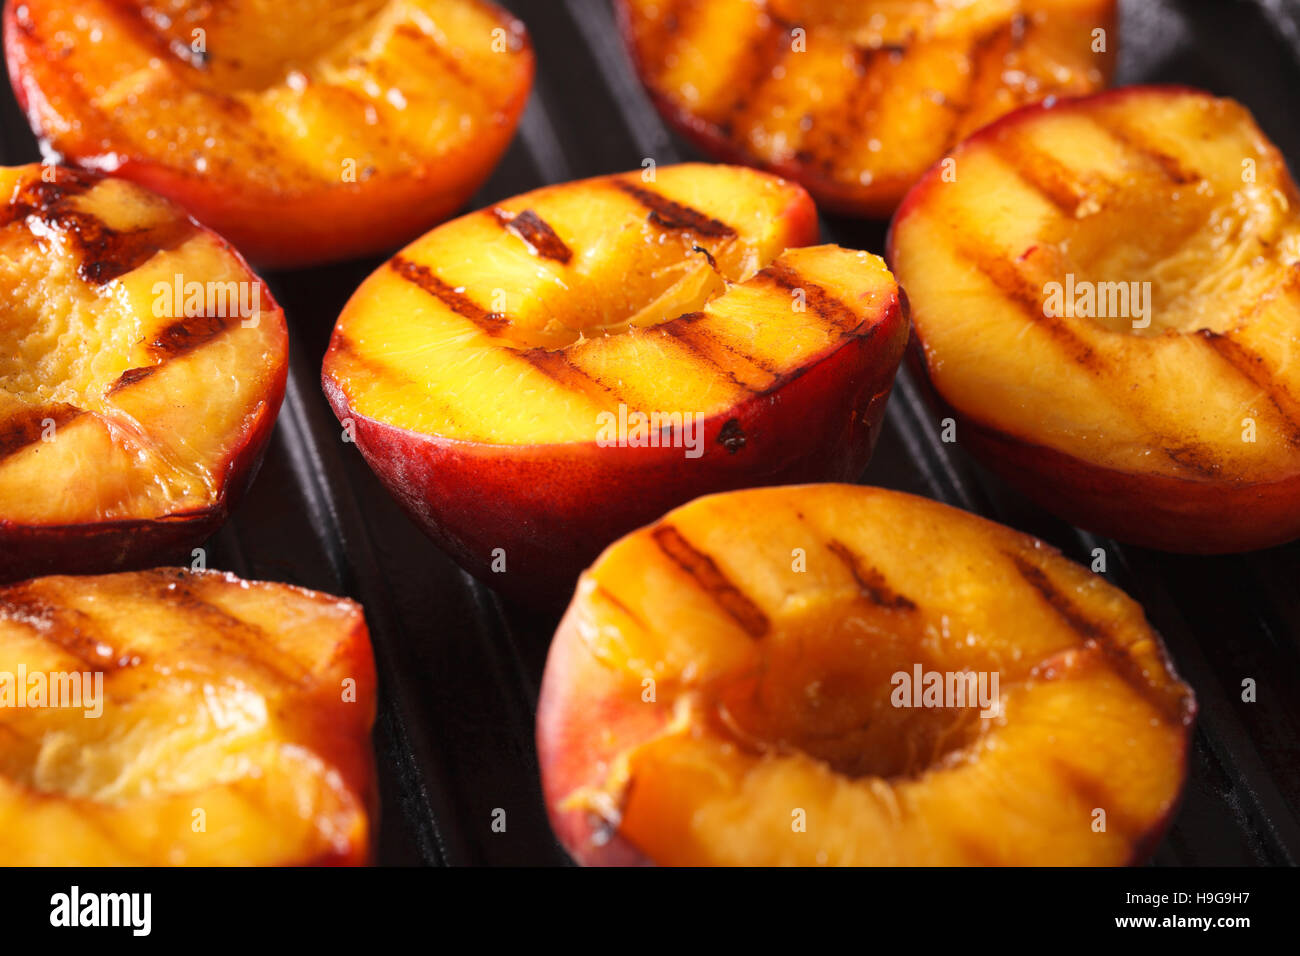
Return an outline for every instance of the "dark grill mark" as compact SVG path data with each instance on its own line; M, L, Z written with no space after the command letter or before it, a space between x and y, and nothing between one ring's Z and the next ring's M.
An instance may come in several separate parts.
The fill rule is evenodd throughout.
M696 361L710 366L734 386L746 392L754 393L759 390L738 379L732 367L722 364L711 350L705 351L700 340L690 329L688 324L671 321L658 326L662 332L674 340Z
M403 23L394 30L398 35L406 37L420 45L424 54L437 62L448 75L454 77L459 84L471 90L476 90L479 85L474 78L453 54L438 44L436 40L411 23ZM505 23L501 25L509 36L510 32Z
M846 332L852 332L861 325L862 321L850 307L827 291L804 277L794 269L779 263L774 263L758 273L792 296L798 290L803 290L806 309Z
M109 672L141 663L139 656L115 647L116 642L87 615L74 609L54 606L36 594L29 583L0 590L0 617L26 626L43 640L78 660L87 670Z
M1123 838L1131 838L1139 835L1147 828L1123 812L1119 803L1104 784L1090 774L1060 759L1049 759L1049 767L1079 799L1088 811L1099 809L1105 810L1107 831L1116 832ZM1091 815L1085 822L1091 824Z
M844 543L832 538L826 541L827 548L841 560L850 572L862 594L874 604L889 609L911 611L916 610L917 606L912 600L894 591L879 570L865 563L860 556Z
M166 602L174 613L201 620L210 641L218 645L229 644L228 652L238 659L267 672L277 679L289 683L297 683L309 677L307 670L290 656L277 649L260 626L237 617L219 606L204 599L195 589L187 571L173 568L141 572L141 578L154 584L154 597Z
M659 327L688 349L722 370L740 386L752 392L761 392L771 388L778 383L779 371L768 363L754 356L746 355L705 329L697 328L696 323L706 315L699 312L685 314Z
M1222 334L1203 329L1198 333L1210 348L1251 383L1262 390L1286 424L1288 444L1300 447L1300 400L1291 394L1268 366L1263 357L1247 347L1229 334Z
M594 593L611 604L641 628L648 630L645 621L624 602L606 587L597 583L594 588Z
M178 218L156 226L124 232L113 231L93 216L80 211L70 210L58 215L56 224L75 241L83 258L77 271L85 282L95 285L103 285L140 267L155 255L178 247L197 233L197 228L188 219Z
M764 612L730 581L710 556L698 550L672 525L662 524L653 530L652 534L661 551L680 568L753 638L763 638L770 628L770 623Z
M111 0L107 5L134 35L145 40L160 54L196 70L206 70L210 57L208 53L194 50L191 42L184 38L195 23L183 21L178 16L175 21L154 4L134 2L130 0ZM180 31L177 35L169 31L174 24Z
M1095 374L1103 371L1102 358L1059 317L1046 315L1044 311L1045 298L1041 290L1007 260L991 254L971 243L966 243L960 250L961 254L992 283L1000 294L1020 307L1023 313L1061 345L1071 359Z
M649 210L649 220L664 229L688 231L701 236L732 238L736 235L735 231L728 225L644 187L624 180L616 179L611 182L618 189L631 197Z
M0 461L41 440L46 420L52 421L56 430L84 414L84 410L70 404L58 404L43 407L23 408L0 421Z
M399 255L390 260L390 267L403 278L411 282L441 301L453 311L477 325L484 331L496 336L510 324L505 314L488 311L477 304L461 289L457 289L438 277L425 265L413 262Z
M1079 637L1085 649L1100 652L1111 665L1116 673L1143 699L1150 703L1172 724L1185 724L1190 718L1189 702L1182 686L1175 682L1167 687L1153 685L1143 668L1116 639L1106 624L1093 620L1079 610L1068 596L1059 590L1045 571L1017 553L1005 552L1019 575L1067 625Z
M867 117L876 113L881 98L889 87L889 74L903 58L906 47L883 46L875 49L854 48L853 53L853 70L857 80L846 97L832 108L808 118L809 129L801 142L798 158L802 161L819 167L827 177L833 178L844 157L860 154Z
M1010 54L1023 46L1030 23L1023 14L1016 14L1004 23L1000 23L973 41L969 49L968 57L971 64L972 90L977 92L980 83L993 76L1000 86L1002 70L998 68Z
M27 221L34 217L47 227L62 233L79 254L78 275L91 285L103 285L141 266L156 254L177 247L197 232L197 227L187 218L176 218L155 226L121 232L110 228L91 213L71 207L70 200L98 183L98 176L57 168L55 182L46 182L38 177L25 184L0 215L0 227L16 221Z
M535 255L567 264L572 259L572 252L549 224L532 210L528 209L516 214L494 207L491 211L493 218L504 228L524 241Z
M1035 148L1022 136L1004 135L995 138L991 147L1001 162L1020 179L1050 202L1065 218L1076 219L1080 205L1091 195L1085 185L1077 180L1074 173L1050 154Z
M21 221L34 214L44 218L47 213L66 199L82 193L95 185L99 178L93 174L61 167L54 167L55 181L47 182L39 176L21 186L16 194L0 212L0 228L16 221Z
M792 26L780 23L774 18L766 28L759 29L750 41L748 55L742 58L740 75L733 77L729 87L736 92L716 113L718 129L725 138L743 144L745 140L745 131L749 128L748 115L751 107L762 110L770 98L763 93L767 84L776 81L771 72L792 53Z
M1018 573L1070 627L1078 635L1085 641L1100 641L1108 636L1101 626L1089 618L1077 609L1067 596L1060 592L1044 571L1018 554L1007 552Z
M1003 297L1016 304L1029 319L1056 341L1069 358L1097 377L1115 377L1115 371L1102 356L1059 317L1044 315L1044 300L1042 292L1008 260L988 253L981 247L967 241L957 251L991 282ZM1174 438L1157 435L1154 441L1172 462L1202 477L1213 478L1221 472L1221 464L1205 450L1182 445ZM1131 408L1140 419L1144 419L1141 407L1130 403Z
M436 401L429 389L428 381L418 381L390 367L376 358L363 354L353 341L339 332L334 332L327 354L327 363L331 355L351 364L375 381L394 380L408 386L420 389L426 393L425 404L432 404ZM332 362L328 364L324 377L333 381L346 393L347 374L336 373ZM456 417L447 406L439 403L437 407L438 414L451 427L455 427Z
M683 313L674 324L685 329L697 344L702 341L731 357L758 371L774 381L767 385L768 389L782 373L780 367L756 355L742 352L733 344L707 330L698 330L693 328L694 324L708 317L706 312Z
M603 410L607 410L611 402L615 406L623 400L614 387L575 364L563 350L551 350L537 348L517 352L525 361L563 387L586 395Z
M164 361L176 359L197 349L219 336L229 327L231 320L223 317L202 315L184 318L174 322L160 330L149 344L148 349L151 354ZM145 371L137 369L124 373L123 378L135 372Z
M1189 185L1201 181L1202 177L1194 171L1186 169L1176 158L1155 148L1143 140L1139 134L1114 122L1104 123L1097 119L1097 124L1104 131L1122 144L1131 152L1137 155L1149 165L1157 169L1167 180L1176 185Z
M1022 16L997 25L983 34L973 38L966 52L967 65L965 89L961 94L947 98L945 104L949 109L950 122L944 137L945 153L970 132L961 125L965 115L982 100L985 87L991 83L1002 86L1000 64L1011 51L1023 43L1026 25Z
M636 51L653 76L661 75L666 57L674 50L683 35L688 36L692 33L692 16L702 7L694 0L666 0L660 5L661 15L658 22L659 29L643 29L636 34ZM620 9L620 18L626 14Z

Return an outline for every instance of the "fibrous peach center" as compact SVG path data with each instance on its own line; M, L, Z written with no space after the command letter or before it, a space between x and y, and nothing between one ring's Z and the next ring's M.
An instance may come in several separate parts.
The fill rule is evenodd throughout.
M851 615L837 629L837 638L829 642L810 633L773 635L756 668L742 678L727 683L715 693L716 729L735 740L738 746L758 752L804 753L847 778L879 777L885 780L914 777L958 759L994 724L989 715L982 716L982 696L996 708L998 683L988 672L951 671L951 665L942 665L910 636L878 629ZM960 698L946 692L947 688L964 688Z
M1143 336L1208 331L1221 334L1231 331L1260 298L1276 288L1279 274L1300 264L1300 225L1284 194L1269 186L1248 183L1226 191L1206 178L1195 182L1161 186L1144 184L1143 188L1085 199L1074 219L1058 221L1026 260L1051 278L1044 284L1044 308L1057 315L1093 321L1111 331Z
M728 283L742 281L769 263L754 261L752 251L731 240L715 243L713 251L689 237L666 235L650 226L635 226L640 238L633 242L621 235L610 242L628 246L625 256L613 257L603 243L578 253L563 275L554 277L553 290L520 302L508 289L501 291L502 312L510 317L510 334L501 342L515 348L562 349L585 338L621 334L635 328L648 328L703 309L707 303L725 293Z
M31 404L64 403L85 407L93 405L127 366L130 349L142 334L139 319L120 307L111 297L97 295L77 278L75 267L67 257L50 255L26 235L17 233L0 239L0 390Z
M268 728L266 699L236 682L195 688L178 685L169 695L129 704L107 699L102 719L86 719L80 710L35 710L17 726L0 726L0 775L35 792L115 804L200 789L245 776L257 749L265 744Z

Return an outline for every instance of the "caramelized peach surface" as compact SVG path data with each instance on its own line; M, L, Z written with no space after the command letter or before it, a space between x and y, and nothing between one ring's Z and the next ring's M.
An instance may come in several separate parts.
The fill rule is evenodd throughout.
M1034 539L956 509L900 493L845 484L749 490L700 498L613 544L583 576L550 650L538 713L538 743L545 795L557 834L579 862L686 864L1118 864L1141 858L1161 832L1182 786L1194 697L1173 672L1140 607L1119 591ZM899 697L899 674L969 675L991 690L985 709L958 698Z
M931 172L907 199L892 229L890 258L910 296L922 363L942 405L959 419L958 439L1042 504L1085 526L1137 543L1188 551L1232 551L1278 543L1300 535L1300 369L1293 360L1300 343L1300 303L1295 294L1300 266L1300 197L1281 157L1241 105L1187 89L1133 88L1045 108L1030 108L980 133L954 151L955 182Z
M152 559L160 549L192 547L217 528L248 482L266 443L284 391L288 342L283 315L265 287L228 246L168 202L128 182L55 167L28 166L0 172L0 580L53 571L105 571Z
M1053 95L1088 93L1103 87L1113 70L1116 17L1114 0L856 0L617 0L621 21L635 65L657 106L673 126L711 155L767 168L803 183L825 207L854 215L887 216L920 175L970 132L1017 107Z
M389 249L456 210L489 174L512 135L532 85L533 57L522 24L491 4L473 0L235 0L218 4L191 0L7 0L6 55L14 88L37 136L70 162L119 173L179 202L260 264L287 266L341 259Z
M409 246L364 282L340 315L323 367L323 388L350 436L400 501L445 548L500 587L548 588L555 597L568 593L579 570L609 541L699 493L754 484L857 477L870 452L908 332L897 286L878 257L830 246L804 246L816 239L816 213L802 188L745 168L689 164L547 187L445 224ZM660 422L639 438L615 430L638 416ZM502 557L506 568L483 571Z
M97 577L47 577L0 589L0 673L26 676L26 685L0 709L0 861L8 865L249 865L356 864L367 862L376 796L369 735L375 712L375 679L367 630L360 609L349 601L284 585L245 581L222 573L162 569ZM36 707L31 689L38 674L49 689L62 684Z
M625 402L633 410L688 409L712 416L767 388L830 350L868 314L895 291L880 258L831 247L799 248L816 227L801 191L780 180L736 168L689 165L659 169L652 185L633 174L545 188L451 222L409 246L362 285L339 318L325 372L344 389L353 410L413 430L460 440L512 445L593 440L598 414ZM851 307L829 317L815 308L794 309L795 291L806 281L812 289L856 283Z

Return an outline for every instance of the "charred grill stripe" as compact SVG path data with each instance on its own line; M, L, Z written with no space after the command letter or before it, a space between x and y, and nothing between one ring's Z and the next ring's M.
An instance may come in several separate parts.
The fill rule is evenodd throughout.
M1104 628L1077 609L1069 598L1058 590L1047 574L1041 568L1014 552L1006 552L1020 577L1041 596L1044 601L1065 621L1070 628L1086 642L1108 639L1108 634Z
M717 357L722 356L721 360L746 369L751 369L766 376L768 381L764 388L771 388L782 375L781 369L762 357L743 352L736 346L706 329L697 329L697 324L709 316L704 312L684 313L671 323L674 334L687 336L695 346Z
M197 233L198 229L188 218L180 217L154 226L125 231L114 230L92 213L73 206L71 201L95 185L100 179L93 175L56 168L55 182L47 182L39 177L25 184L0 215L0 227L19 222L30 223L34 217L46 227L63 234L79 255L78 274L86 282L93 285L103 285L136 269L157 254L177 247Z
M94 216L79 210L69 210L59 215L57 224L73 239L83 257L77 271L85 282L95 285L103 285L137 269L158 254L176 249L198 233L197 227L188 218L177 218L156 226L123 232L110 229Z
M658 5L662 12L657 24L661 29L643 29L636 33L636 46L639 57L651 76L658 78L662 73L666 59L683 37L689 37L693 31L691 15L701 7L695 0L664 0Z
M1202 178L1198 173L1183 166L1178 159L1156 148L1149 143L1136 131L1123 125L1113 118L1109 122L1105 122L1099 117L1094 119L1094 123L1104 132L1120 143L1130 152L1136 155L1148 165L1158 170L1167 180L1176 185L1187 185L1200 182Z
M1008 55L1022 46L1028 30L1032 25L1021 13L973 38L966 55L968 65L964 96L950 111L952 122L947 134L944 153L970 132L963 125L964 117L985 98L985 85L991 83L1001 86L1002 63Z
M565 350L551 350L536 348L516 352L519 356L540 372L564 388L584 394L604 411L611 401L616 406L623 401L618 391L611 385L598 377L592 375L572 360Z
M1049 758L1048 766L1070 788L1089 811L1098 809L1106 811L1106 829L1118 831L1122 838L1133 839L1149 829L1144 822L1134 818L1123 810L1121 802L1115 798L1109 787L1087 771L1057 758Z
M789 294L802 290L808 311L838 327L842 332L852 332L862 324L862 320L849 306L815 283L803 276L794 269L779 263L773 263L758 274L771 282Z
M643 618L629 607L625 602L602 584L596 583L593 593L609 603L643 629L649 630Z
M413 23L407 22L396 27L395 33L417 43L428 57L441 65L446 73L454 78L462 86L471 90L478 90L479 84L473 75L466 70L464 65L448 50L439 44L435 38L426 33ZM507 24L503 23L499 27L505 29Z
M201 620L212 641L234 645L231 650L237 657L287 683L299 683L310 676L307 669L275 646L261 627L243 619L208 601L194 588L186 571L177 569L158 569L141 573L142 579L152 579L156 589L155 596L166 603L178 614Z
M1107 830L1117 831L1122 838L1131 838L1142 834L1146 828L1142 823L1133 819L1122 810L1120 801L1115 798L1104 783L1091 774L1063 760L1049 757L1048 765L1054 774L1059 777L1089 811L1100 809L1105 810Z
M336 331L331 340L327 356L333 355L359 370L376 382L395 381L403 385L420 389L429 397L425 400L425 405L432 405L435 400L428 383L414 379L389 366L376 357L364 355L352 340ZM438 414L450 427L458 420L447 406L439 404L437 408Z
M194 50L192 44L182 39L183 35L174 35L167 29L181 18L174 20L154 4L132 2L128 0L110 0L106 5L134 36L144 39L155 51L169 59L183 64L195 70L206 70L209 59L208 53Z
M968 81L965 100L962 105L962 113L975 105L981 85L990 74L989 68L1006 55L1012 40L1012 23L1008 22L1000 23L984 33L972 37L972 41L966 53Z
M1065 218L1076 219L1080 207L1089 197L1090 191L1071 170L1050 154L1031 145L1024 136L1003 135L994 138L991 147L998 159L1018 178L1036 191L1056 208Z
M1060 590L1044 570L1020 554L1008 551L1004 552L1021 578L1080 639L1085 649L1099 651L1137 695L1152 705L1171 724L1182 724L1186 717L1186 700L1176 683L1170 688L1155 687L1148 679L1142 666L1115 637L1108 624L1088 617L1067 595Z
M795 155L799 161L820 168L829 179L846 157L859 153L867 117L874 112L887 85L886 75L905 54L905 48L885 47L870 49L855 47L852 54L856 79L847 96L809 118L809 127L802 137Z
M1300 401L1291 393L1268 365L1264 357L1240 342L1230 333L1215 333L1205 328L1198 332L1202 340L1229 365L1254 385L1262 390L1285 423L1287 442L1294 446L1300 446Z
M719 238L733 238L737 234L732 227L697 210L674 201L654 191L632 182L620 179L613 179L613 186L635 200L649 211L648 219L663 229L688 231L697 235Z
M63 403L46 406L22 408L0 421L0 462L41 440L47 423L51 423L56 430L87 413L82 408Z
M674 340L693 360L711 367L737 388L753 395L769 386L770 382L756 387L740 379L737 374L736 364L727 365L716 354L719 350L710 348L707 337L695 334L690 328L688 324L671 321L658 326L659 330Z
M56 166L51 168L55 177L53 182L48 182L39 176L23 184L6 206L0 209L0 228L15 222L25 220L32 215L36 215L44 219L50 212L66 200L83 193L94 186L101 178L97 174Z
M89 616L75 609L53 605L32 590L32 582L0 590L0 620L8 620L25 626L42 640L79 661L86 670L109 672L141 663L139 656L123 649L117 649L113 636L108 634Z
M792 27L771 18L767 25L757 22L758 30L751 40L748 53L741 61L741 74L733 78L728 88L735 91L733 96L714 112L716 125L721 134L734 142L743 143L750 124L749 115L752 110L763 111L769 104L764 92L767 85L777 80L771 74L784 63L792 50Z
M877 606L890 609L912 611L918 607L912 600L894 591L889 585L883 574L876 568L864 562L861 556L839 540L832 538L825 542L826 546L847 568L857 584L861 593Z
M1058 317L1045 315L1043 293L1010 261L988 252L985 248L968 242L960 250L961 255L991 282L1002 296L1014 302L1035 324L1043 329L1062 346L1071 359L1095 374L1105 371L1105 364L1096 351Z
M770 630L770 623L765 613L733 583L725 575L710 555L698 550L672 525L662 524L653 530L652 535L660 550L706 593L753 638L762 638Z
M533 210L527 209L517 214L511 213L494 206L490 211L496 222L523 241L534 255L567 264L571 261L572 252L551 226L547 223Z
M1060 317L1045 315L1043 294L1013 263L1002 257L989 253L984 246L966 241L956 251L969 262L994 285L1002 296L1017 305L1032 322L1054 340L1070 359L1098 378L1124 377L1122 371L1118 371ZM1158 436L1158 443L1168 459L1181 467L1202 477L1215 478L1223 467L1206 448L1181 444L1168 437ZM1130 405L1130 410L1135 416L1142 417L1142 411L1137 405Z
M218 316L201 315L183 317L159 330L148 345L148 351L162 363L180 358L200 348L223 334L233 323L232 319ZM138 368L125 373L113 387L121 387L123 377L144 371ZM138 380L145 375L137 375L133 380ZM150 372L158 370L156 365Z
M497 335L510 324L506 315L486 310L473 301L463 289L454 287L437 276L426 266L399 255L390 259L390 267L404 279L416 285L439 300L455 313L472 322L490 335Z

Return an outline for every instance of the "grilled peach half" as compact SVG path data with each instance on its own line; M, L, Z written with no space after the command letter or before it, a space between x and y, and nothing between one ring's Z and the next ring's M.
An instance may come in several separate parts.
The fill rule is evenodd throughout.
M533 54L522 24L492 4L473 0L322 0L202 2L198 0L6 0L5 52L14 91L34 131L47 149L82 167L115 172L180 203L260 265L286 268L389 251L456 211L489 175L512 136L532 86Z
M600 178L537 190L457 220L426 234L366 280L343 310L324 361L323 387L337 415L371 466L418 523L464 566L501 590L534 603L563 603L580 572L610 540L703 493L760 484L857 477L869 458L909 330L899 291L880 258L831 246L804 246L817 238L815 209L801 187L740 167L686 165Z
M710 156L758 166L803 183L824 209L851 215L883 218L892 213L909 187L953 145L983 125L1017 107L1049 96L1095 92L1107 84L1115 63L1116 0L854 0L617 0L622 28L636 69L654 102L669 124Z
M1268 546L1300 537L1300 303L1300 197L1281 157L1241 105L1190 89L1129 88L1080 100L1028 108L981 132L954 151L955 182L932 171L907 198L893 226L889 256L912 301L919 364L944 411L957 421L957 440L1028 497L1080 526L1135 544L1182 552L1235 552Z
M361 864L369 859L376 792L369 734L375 715L375 673L362 610L350 601L281 584L244 581L225 573L158 569L93 577L45 577L0 588L0 799L0 860L9 865L262 865Z
M1143 859L1158 840L1183 785L1194 698L1173 672L1140 607L1121 592L1036 540L960 510L901 493L847 484L749 489L700 498L613 544L583 576L549 651L537 716L537 740L544 791L555 832L572 855L584 864L739 865L1114 865Z
M56 572L87 573L142 567L201 543L223 522L257 469L282 399L287 368L287 335L283 315L263 284L227 244L167 201L123 180L58 167L34 166L0 169L0 581Z

